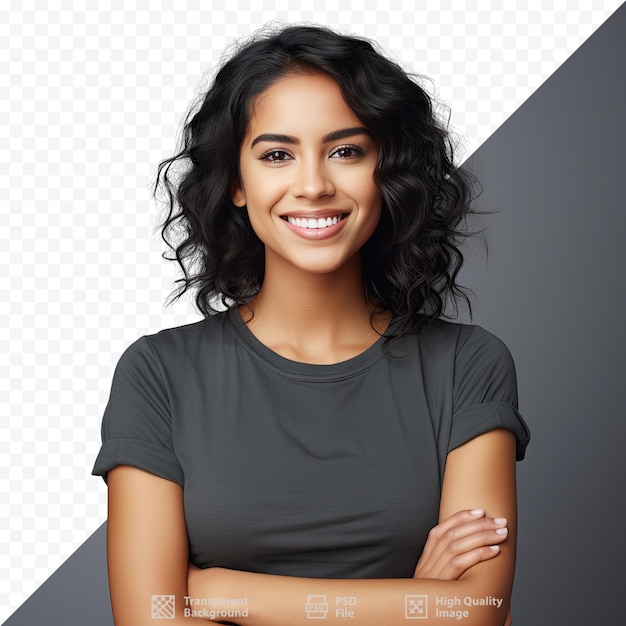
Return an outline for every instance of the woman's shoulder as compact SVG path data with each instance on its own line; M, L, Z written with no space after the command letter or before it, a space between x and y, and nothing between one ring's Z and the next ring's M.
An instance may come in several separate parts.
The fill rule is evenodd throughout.
M128 359L142 357L171 364L181 359L187 361L190 356L200 356L214 354L219 344L224 342L224 336L228 334L226 330L226 313L219 313L197 321L173 327L165 328L155 332L143 334L131 343L124 352L123 358Z
M491 371L514 372L514 362L508 347L497 335L477 324L464 323L438 318L422 324L419 331L399 337L394 349L395 340L390 343L390 352L419 359L422 368L436 373L436 377L457 379L469 372Z
M494 333L477 324L470 324L437 318L424 321L417 332L406 335L419 343L422 349L429 349L438 352L442 350L451 351L455 355L480 348L492 351L509 351L502 340Z
M438 319L420 332L419 346L422 361L437 369L451 372L454 386L457 390L467 388L471 396L481 393L481 389L490 388L507 389L506 393L510 400L516 402L516 374L514 361L508 346L495 334L476 324L459 323Z

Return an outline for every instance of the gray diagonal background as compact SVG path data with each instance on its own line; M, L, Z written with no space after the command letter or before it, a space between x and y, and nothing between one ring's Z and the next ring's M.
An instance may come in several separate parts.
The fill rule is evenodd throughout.
M489 258L473 249L463 278L477 293L474 321L497 333L509 346L517 363L522 411L534 434L525 461L519 465L520 534L513 612L515 625L567 624L572 626L615 622L623 610L618 587L622 577L621 558L626 552L620 517L625 466L622 444L626 439L626 404L623 393L626 301L624 290L622 248L625 243L626 209L621 182L626 141L626 9L623 5L469 160L485 187L480 206L499 211L488 219ZM5 622L5 626L68 625L112 626L106 577L105 524Z
M488 221L489 257L475 250L464 277L478 293L475 321L499 335L509 345L517 364L521 410L531 426L532 436L526 459L518 465L520 521L517 570L513 602L513 623L527 626L608 624L623 620L621 559L626 553L621 502L626 468L622 447L626 437L626 401L624 396L626 333L626 296L623 253L626 246L626 200L623 192L626 138L626 4L621 7L473 156L470 163L484 185L481 208L499 210Z

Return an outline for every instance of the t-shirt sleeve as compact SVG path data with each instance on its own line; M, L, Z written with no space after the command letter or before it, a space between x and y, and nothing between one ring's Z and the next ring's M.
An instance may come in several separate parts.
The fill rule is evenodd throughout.
M474 326L466 340L458 349L455 361L454 384L454 400L452 430L448 451L453 449L482 434L498 428L505 428L512 431L517 439L516 459L523 460L530 437L529 428L518 411L517 383L514 362L508 349L500 339L478 326Z
M149 342L145 335L129 346L121 356L115 369L110 395L103 417L101 430L102 444L91 474L102 476L106 483L108 471L119 465L131 465L183 485L183 472L175 454L173 445L171 412L167 392L160 369Z

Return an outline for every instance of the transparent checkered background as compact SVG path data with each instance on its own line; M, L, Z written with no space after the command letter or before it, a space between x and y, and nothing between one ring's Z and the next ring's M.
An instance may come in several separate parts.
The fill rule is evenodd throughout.
M558 1L509 3L484 0L421 2L391 0L387 10L376 0L336 0L329 11L322 1L299 0L190 2L99 2L95 11L85 2L20 0L0 8L0 206L2 213L0 268L3 295L0 311L0 563L0 605L9 617L106 519L106 487L102 479L89 475L100 444L100 421L108 396L113 369L124 348L141 335L200 319L188 299L165 310L164 301L176 276L175 266L161 259L162 245L154 230L160 214L149 193L158 161L172 154L183 115L200 86L203 75L218 62L225 47L269 21L320 23L375 40L408 70L432 77L436 95L452 108L452 126L465 146L461 156L467 157L617 9L622 2L596 0L593 4Z

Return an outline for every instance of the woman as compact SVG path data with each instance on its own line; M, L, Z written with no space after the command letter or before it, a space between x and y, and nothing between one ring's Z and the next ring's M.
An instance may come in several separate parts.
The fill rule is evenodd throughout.
M170 210L162 229L165 241L182 232L174 251L184 273L179 295L192 288L205 320L138 339L118 362L103 423L103 445L93 472L106 478L109 490L108 557L111 596L116 626L148 624L155 617L258 626L293 626L321 618L327 623L404 624L408 618L430 623L501 624L507 622L514 567L516 526L515 459L521 459L530 434L518 413L514 365L503 343L479 327L440 321L446 301L463 294L454 280L462 263L457 231L471 200L469 177L453 165L447 135L434 118L430 98L400 68L377 53L369 43L321 28L291 27L246 43L219 71L199 110L187 121L182 152L162 164L159 177L169 194Z

